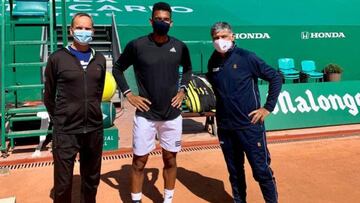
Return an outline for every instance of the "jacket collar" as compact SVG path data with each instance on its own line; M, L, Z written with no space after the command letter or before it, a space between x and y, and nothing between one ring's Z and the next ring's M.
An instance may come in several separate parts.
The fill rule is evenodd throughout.
M89 60L90 62L91 60L92 59L95 57L96 53L95 49L94 49L90 47L91 53ZM70 46L66 46L65 49L65 51L66 49L68 53L72 55L73 55L71 52L69 47L72 45L68 45Z

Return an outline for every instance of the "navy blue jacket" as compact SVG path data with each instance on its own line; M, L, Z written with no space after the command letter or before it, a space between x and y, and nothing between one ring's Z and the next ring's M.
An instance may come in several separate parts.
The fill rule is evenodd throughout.
M239 129L246 128L251 126L251 118L247 115L252 111L260 108L261 106L260 96L258 86L258 77L269 82L269 89L267 99L264 108L271 112L275 107L282 85L282 79L279 73L259 58L253 53L244 49L236 47L228 51L224 58L216 51L214 51L208 62L208 70L207 77L212 86L216 96L216 116L218 127L224 129Z

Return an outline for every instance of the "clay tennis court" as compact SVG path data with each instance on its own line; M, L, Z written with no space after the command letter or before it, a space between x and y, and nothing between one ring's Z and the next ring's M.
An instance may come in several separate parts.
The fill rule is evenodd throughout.
M272 157L272 164L277 182L279 194L279 202L301 202L348 203L357 202L360 197L360 158L360 140L359 125L349 125L345 126L272 132L268 133L269 147ZM174 203L192 202L190 203L205 202L223 203L231 202L231 189L228 179L228 175L221 151L217 143L217 139L202 131L203 124L201 119L184 119L183 151L178 154L178 171ZM29 158L34 147L27 149L22 149L18 146L8 158L0 160L0 166L6 165L10 168L8 172L3 169L4 174L0 175L0 198L15 196L17 203L40 203L52 202L53 169L50 150L42 151L42 157L37 159ZM131 163L131 132L133 112L130 106L126 106L125 110L115 122L120 131L120 150L113 152L105 152L102 164L102 174L97 199L99 203L120 202L130 202L130 182L129 178ZM143 202L162 202L163 183L161 154L155 150L150 157L145 172L146 173L143 192ZM263 202L258 185L253 179L249 165L246 162L246 171L248 187L248 202ZM75 166L75 174L73 182L73 202L79 202L80 186L79 166L77 162Z
M352 136L345 138L339 138L297 142L270 144L269 148L272 154L272 165L276 175L279 193L279 202L312 202L337 203L342 202L346 203L357 202L360 197L360 175L359 171L360 165L360 136ZM226 170L221 152L217 144L203 147L190 147L178 154L178 174L174 202L231 202L231 192ZM0 197L16 196L18 203L32 202L37 203L51 202L52 180L52 164L33 168L30 164L27 168L10 170L9 174L0 177ZM129 178L131 160L130 156L119 155L117 156L107 156L108 160L103 160L101 180L97 198L99 203L118 202L129 202L130 193ZM143 193L144 195L143 202L162 202L162 189L163 185L161 168L162 164L161 156L157 153L153 153L150 157L147 167ZM246 164L248 187L248 202L262 202L260 190L252 178L250 169L248 164ZM76 165L74 180L74 202L79 202L79 172Z

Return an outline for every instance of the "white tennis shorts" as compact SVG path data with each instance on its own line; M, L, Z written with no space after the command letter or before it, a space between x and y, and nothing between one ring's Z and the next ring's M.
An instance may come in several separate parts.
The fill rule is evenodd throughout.
M160 144L160 146L164 149L171 152L179 152L181 149L182 122L182 116L180 115L176 118L172 120L164 121L156 121L150 120L140 116L135 115L134 119L133 136L133 153L138 156L142 156L147 154L156 148L155 143L155 138L157 134Z

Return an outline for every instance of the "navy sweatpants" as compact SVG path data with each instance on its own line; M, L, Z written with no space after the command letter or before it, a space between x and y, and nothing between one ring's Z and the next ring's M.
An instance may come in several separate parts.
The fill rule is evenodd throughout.
M259 183L262 193L266 203L274 203L278 202L278 197L275 179L273 175L273 172L270 167L270 154L267 147L264 125L255 125L245 129L232 130L218 129L218 136L220 143L228 169L230 182L232 187L234 202L239 203L246 203L246 188L244 164L244 154L245 154L251 166L254 179Z

